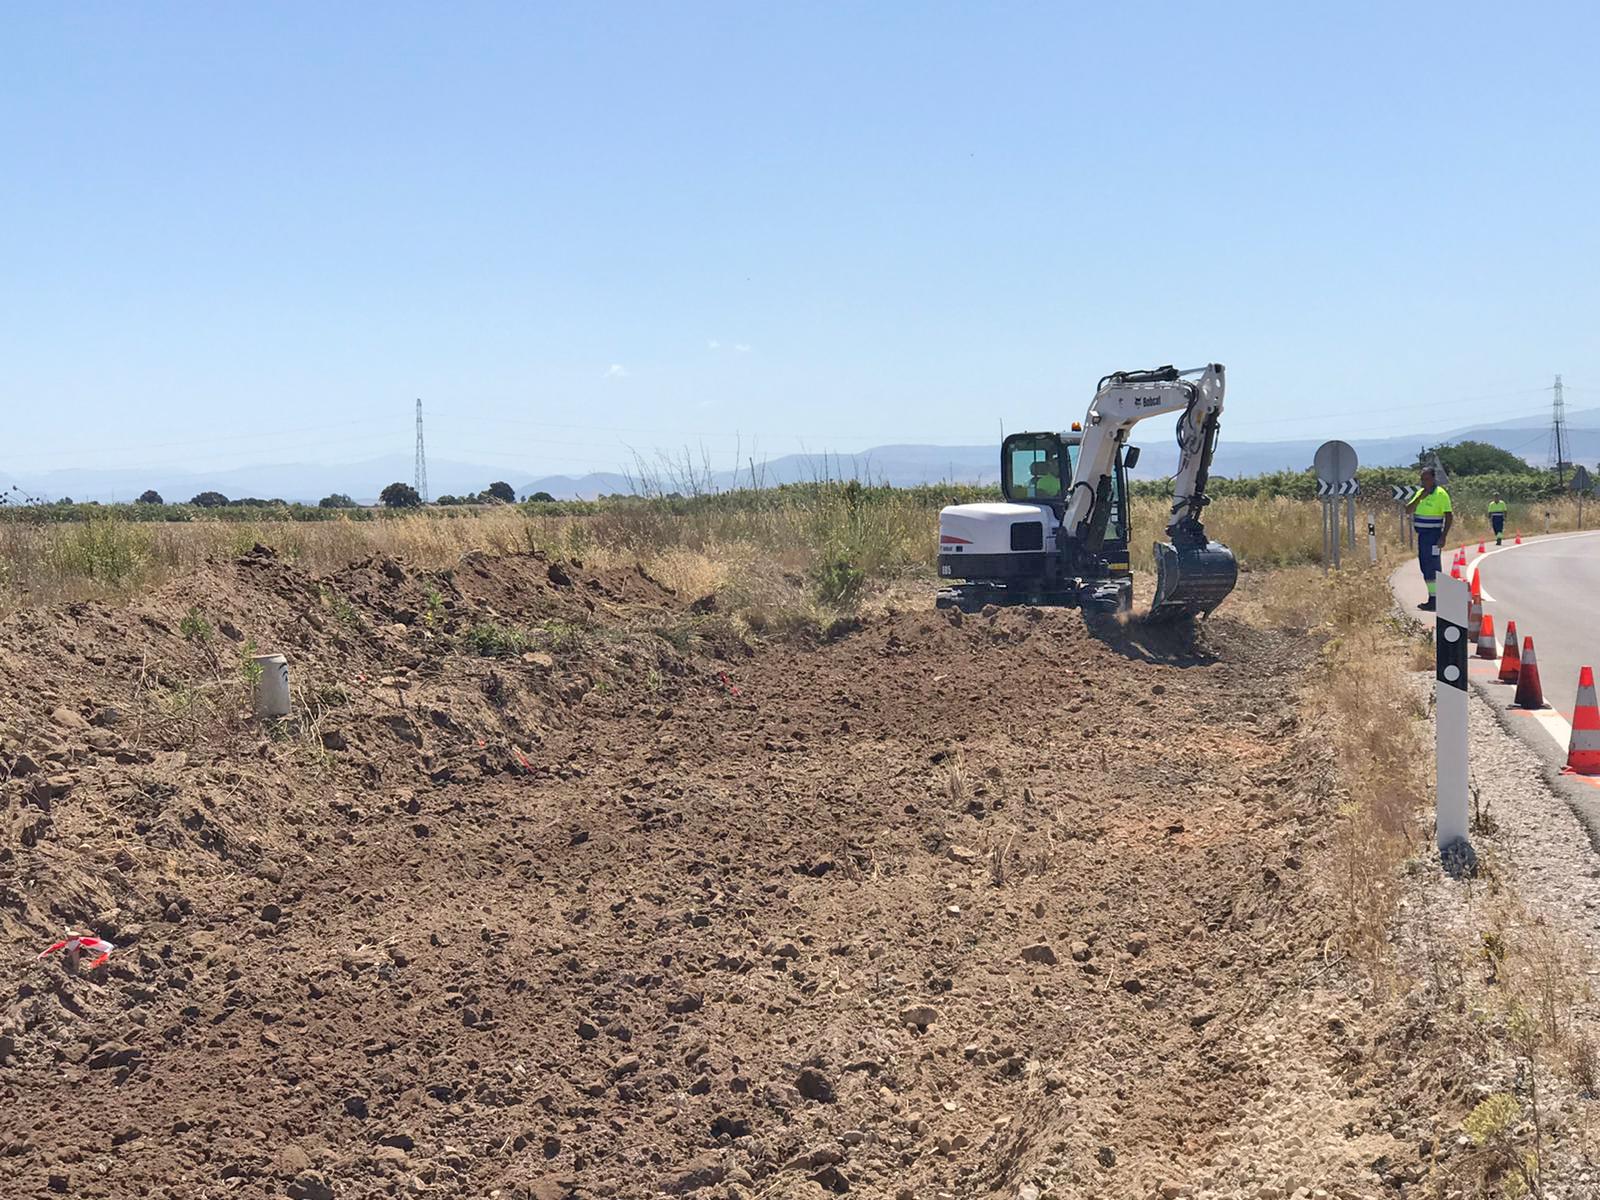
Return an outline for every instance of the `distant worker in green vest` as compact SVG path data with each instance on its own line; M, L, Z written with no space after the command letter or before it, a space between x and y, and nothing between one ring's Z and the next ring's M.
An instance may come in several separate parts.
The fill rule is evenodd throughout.
M1417 608L1432 612L1436 607L1436 579L1441 563L1441 550L1453 522L1452 504L1448 492L1438 484L1433 468L1424 468L1421 472L1421 492L1405 506L1413 515L1420 569L1427 588L1427 600Z
M1495 537L1496 545L1501 546L1503 539L1503 531L1507 506L1500 494L1496 492L1487 507L1487 510Z

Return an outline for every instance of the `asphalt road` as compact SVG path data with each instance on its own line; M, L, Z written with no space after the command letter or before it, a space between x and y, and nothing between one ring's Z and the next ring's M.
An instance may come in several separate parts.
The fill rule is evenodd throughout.
M1490 542L1482 556L1469 544L1467 580L1477 568L1486 611L1493 616L1497 642L1503 645L1507 620L1516 621L1520 648L1522 637L1533 636L1545 701L1551 708L1540 714L1509 708L1514 688L1494 682L1499 663L1472 658L1470 675L1474 685L1502 716L1503 723L1526 740L1556 771L1565 763L1579 669L1588 664L1600 672L1600 530L1525 539L1522 546L1514 546L1509 538L1500 550ZM1573 799L1579 802L1592 829L1600 833L1600 779L1563 776ZM1424 618L1414 607L1426 594L1415 563L1396 572L1392 581L1397 598L1408 613ZM1454 545L1444 555L1447 571Z

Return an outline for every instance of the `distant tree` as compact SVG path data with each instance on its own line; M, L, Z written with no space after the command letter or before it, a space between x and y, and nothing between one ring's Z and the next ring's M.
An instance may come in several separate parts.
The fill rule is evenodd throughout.
M319 507L325 509L352 508L359 507L348 494L336 493L325 497L319 501Z
M444 506L452 506L461 504L463 501L452 494L446 494L437 497L434 504Z
M53 503L57 506L64 507L73 505L75 503L70 496L63 496Z
M195 506L208 508L228 506L229 502L228 498L219 492L213 491L204 491L192 498L190 503Z
M159 493L154 490L146 490L137 499L136 503L160 505L164 503L163 499Z
M402 482L395 482L384 488L380 494L380 499L384 505L390 508L408 508L422 506L421 497L415 488Z
M1428 465L1436 454L1449 476L1471 476L1497 473L1514 474L1534 473L1536 469L1518 455L1483 441L1467 440L1452 444L1444 444L1425 449L1419 453L1417 466Z
M490 484L486 491L486 495L505 503L515 503L516 499L515 491L507 482L497 481Z
M549 493L541 490L534 493L527 499L534 502L554 502L555 498Z

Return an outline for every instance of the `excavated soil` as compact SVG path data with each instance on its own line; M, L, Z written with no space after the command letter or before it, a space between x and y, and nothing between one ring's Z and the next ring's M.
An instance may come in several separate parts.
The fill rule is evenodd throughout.
M1219 615L1199 633L1138 628L1091 632L1077 613L1020 609L963 618L923 611L876 617L810 645L747 646L709 600L689 604L639 572L598 572L537 557L470 558L448 573L374 560L317 580L261 551L208 569L138 603L22 612L0 625L0 1195L151 1196L957 1196L1180 1196L1251 1173L1250 1131L1288 1069L1258 1038L1288 1020L1327 940L1326 898L1310 883L1334 810L1330 764L1292 710L1312 658L1305 643ZM1353 1165L1304 1179L1344 1195L1393 1194L1418 1152L1377 1097L1384 1072L1362 1067L1357 1004L1340 1020L1300 1022L1306 1062L1327 1060ZM256 647L290 656L297 711L276 727L252 723L240 663ZM37 953L65 931L101 934L118 947L105 967Z

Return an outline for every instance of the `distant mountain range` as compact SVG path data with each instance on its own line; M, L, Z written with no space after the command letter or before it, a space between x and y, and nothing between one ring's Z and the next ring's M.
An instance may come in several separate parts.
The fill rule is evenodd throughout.
M69 496L80 501L130 501L152 488L170 502L181 502L210 489L232 498L252 497L312 503L337 491L369 504L388 483L413 477L410 455L391 455L340 465L287 464L252 466L202 473L166 468L71 469L38 473L0 469L0 491L15 487L47 501ZM994 483L998 477L999 445L943 446L907 444L879 446L853 454L794 454L755 464L756 482L763 486L823 479L855 478L901 486L937 482ZM510 482L522 497L543 491L561 500L635 491L641 484L639 473L605 472L579 476L551 475L528 478L528 472L432 458L428 465L431 495L479 493L496 479ZM1444 434L1417 434L1395 438L1350 440L1364 466L1408 465L1422 446L1471 439L1491 443L1541 465L1548 457L1547 425L1542 418L1531 417L1469 427ZM1232 477L1307 468L1321 439L1252 442L1228 439L1225 424L1213 474ZM1570 460L1593 465L1600 457L1600 408L1569 413ZM1172 474L1178 457L1167 422L1158 433L1134 441L1143 449L1136 477L1159 478ZM751 485L750 468L715 472L698 484L719 489ZM665 473L649 483L668 491L686 489Z
M826 478L855 478L899 486L943 482L992 484L998 482L999 446L884 445L855 454L796 454L756 464L757 478L764 486ZM1424 446L1472 439L1487 442L1541 465L1548 458L1548 425L1539 418L1523 418L1502 423L1478 425L1443 434L1418 434L1390 438L1349 440L1363 466L1404 466L1413 463ZM1323 438L1257 442L1228 439L1225 424L1212 474L1239 478L1281 470L1306 470ZM637 481L621 474L599 473L580 476L546 476L523 484L518 494L545 491L558 498L585 498L632 490ZM1148 479L1166 477L1176 470L1178 453L1167 422L1158 436L1132 439L1142 450L1135 477ZM1600 461L1600 408L1569 413L1569 461L1589 463ZM709 484L718 489L751 484L749 469L713 473ZM675 490L672 479L657 481L666 490Z

